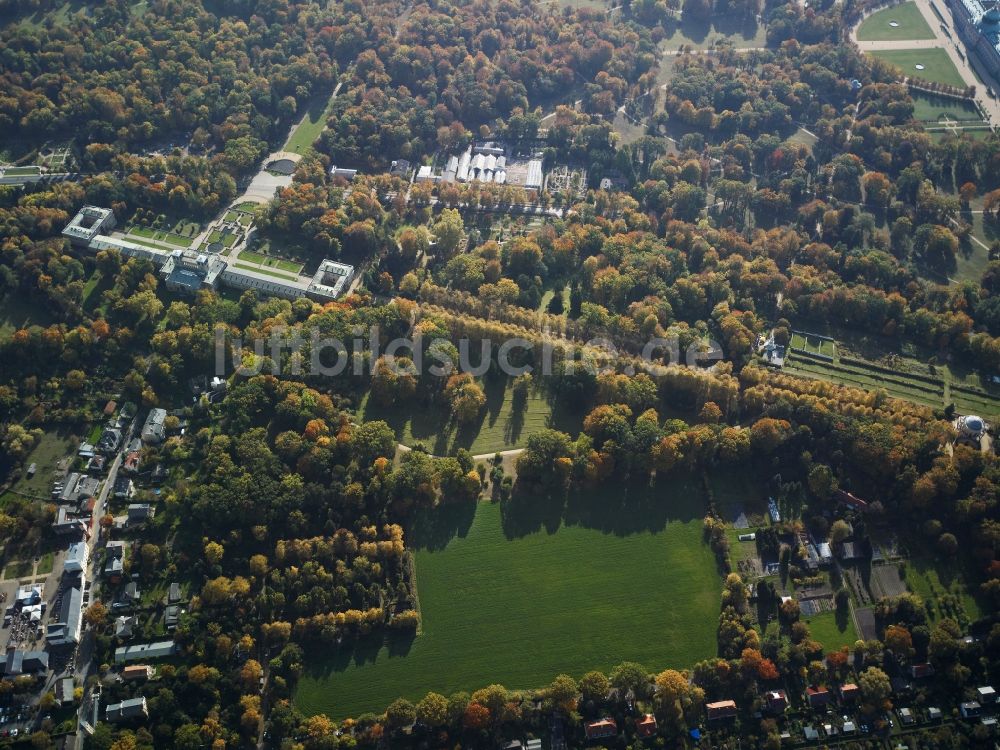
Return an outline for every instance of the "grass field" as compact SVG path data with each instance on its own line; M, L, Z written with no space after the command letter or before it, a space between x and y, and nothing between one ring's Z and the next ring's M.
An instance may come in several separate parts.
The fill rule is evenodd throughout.
M256 253L251 251L244 250L239 253L239 259L246 262L256 264L260 264L266 267L271 267L297 274L302 268L302 264L297 263L279 258L272 257Z
M328 116L332 103L332 99L328 97L317 97L310 105L303 118L291 133L282 150L302 154L309 150L325 127Z
M914 558L907 563L905 580L908 588L926 601L932 604L934 615L936 619L946 616L954 616L941 610L941 594L949 593L957 597L961 603L968 618L973 621L988 613L972 594L967 586L964 574L956 563L944 564L930 559Z
M296 281L297 277L286 273L282 273L271 269L251 264L236 262L233 265L238 268L255 271L266 275L271 276L288 281Z
M38 166L27 166L23 167L8 167L3 170L5 175L10 177L19 176L26 176L37 175L40 171Z
M127 237L130 241L137 237L154 240L173 245L186 248L191 246L193 238L169 232L137 226L128 227L127 233Z
M38 576L50 574L54 567L54 553L50 551L41 555L35 572Z
M793 333L789 344L794 349L801 349L816 354L833 357L835 353L835 342L813 336L807 336L797 333Z
M914 2L905 2L900 5L875 12L860 25L857 32L858 41L890 41L935 39L934 33ZM896 22L898 26L890 26L890 22Z
M786 361L785 370L792 374L826 380L844 385L872 390L883 388L892 396L936 408L942 408L944 404L943 388L935 388L928 384L906 383L905 375L897 377L890 376L858 366L844 365L835 366L826 362L816 362L793 355L792 359Z
M28 576L32 573L34 568L33 561L29 560L10 562L4 569L3 577L7 580L20 579Z
M853 646L858 639L857 633L850 615L840 616L835 612L830 611L802 619L809 624L812 638L822 644L827 651L835 650L844 645Z
M359 406L358 415L360 421L385 420L396 432L399 442L411 446L421 442L435 455L449 455L464 447L475 455L522 447L530 435L547 427L552 427L576 434L582 426L582 415L575 416L564 409L554 408L541 392L530 393L522 409L516 410L512 390L502 380L488 379L483 384L487 400L480 422L460 429L449 422L449 409L438 406L402 410L397 407L384 408L371 402L367 394Z
M914 104L914 118L929 124L943 124L945 119L961 122L968 122L981 123L982 119L974 105L970 103L943 97L931 96L914 92L910 94Z
M665 52L671 53L683 44L695 50L701 50L727 44L737 49L744 48L765 47L767 43L765 27L752 21L746 23L743 19L715 16L707 23L688 20L664 23L665 33L661 46Z
M11 490L21 493L44 498L48 498L53 480L53 473L59 461L68 456L75 443L73 437L67 433L45 432L39 443L23 463L26 468L32 463L36 463L36 472L33 478L29 478L25 475L11 486Z
M335 718L381 709L398 696L419 700L429 689L446 694L499 682L512 689L542 687L562 671L578 677L590 669L608 670L624 660L638 661L651 670L687 666L715 654L715 627L721 583L712 553L702 540L703 499L693 481L667 476L656 489L613 488L600 497L574 495L565 511L537 498L509 505L483 503L439 511L410 534L410 544L416 546L416 574L422 614L422 634L406 642L376 643L311 656L295 696L296 706L308 714L326 713Z
M899 68L904 76L911 77L918 77L928 81L963 88L967 86L945 50L941 48L936 47L925 49L899 50L884 50L867 53L885 60ZM925 66L924 70L915 69L915 64L921 64Z

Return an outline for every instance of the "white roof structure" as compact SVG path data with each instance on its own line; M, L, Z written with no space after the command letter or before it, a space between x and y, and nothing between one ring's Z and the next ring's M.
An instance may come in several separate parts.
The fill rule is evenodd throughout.
M542 170L542 159L533 159L528 162L528 173L525 182L525 188L540 190L542 186L542 181L543 177Z

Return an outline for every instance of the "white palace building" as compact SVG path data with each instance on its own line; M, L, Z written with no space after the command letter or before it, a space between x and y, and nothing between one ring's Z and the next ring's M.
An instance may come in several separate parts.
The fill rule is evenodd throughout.
M61 232L74 246L88 249L94 253L108 249L118 250L124 256L148 259L159 268L159 273L170 290L194 293L201 289L217 289L220 285L242 290L253 289L265 294L293 300L304 296L321 303L336 300L349 286L354 274L353 266L327 259L322 261L313 277L302 276L282 278L229 264L220 255L179 249L170 251L134 243L110 234L117 224L112 210L88 205L83 207Z

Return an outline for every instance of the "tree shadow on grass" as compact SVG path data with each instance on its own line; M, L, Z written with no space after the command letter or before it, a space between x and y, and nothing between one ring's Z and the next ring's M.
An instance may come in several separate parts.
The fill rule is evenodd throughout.
M476 500L465 502L445 504L433 509L421 509L415 513L406 530L408 545L412 550L421 549L433 551L444 549L454 537L466 537L474 520L477 504Z
M696 478L688 474L677 472L659 477L652 485L645 475L626 481L610 481L599 487L572 491L568 493L552 493L521 487L516 488L510 499L504 502L501 513L503 530L508 539L514 539L543 530L554 534L562 524L582 526L621 536L644 532L660 532L672 521L687 522L702 518L706 510L706 498Z
M387 649L390 657L402 657L408 654L416 637L415 631L404 632L384 629L370 635L358 638L345 638L341 643L312 649L305 670L314 678L320 680L329 678L332 674L368 664L375 664L382 649Z

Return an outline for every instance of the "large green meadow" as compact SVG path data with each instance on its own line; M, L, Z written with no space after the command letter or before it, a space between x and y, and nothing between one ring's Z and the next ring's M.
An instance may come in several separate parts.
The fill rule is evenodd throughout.
M698 484L689 478L665 477L655 486L605 488L600 494L576 494L564 503L534 496L497 504L483 502L438 510L417 521L408 533L409 544L416 549L416 577L422 617L422 633L408 639L331 648L326 654L311 654L294 700L306 714L325 713L336 719L384 709L397 696L417 700L428 692L471 691L498 681L512 689L541 688L561 672L579 676L592 669L608 670L624 660L637 661L651 670L687 666L716 654L715 629L721 585L714 556L702 539L703 494Z

